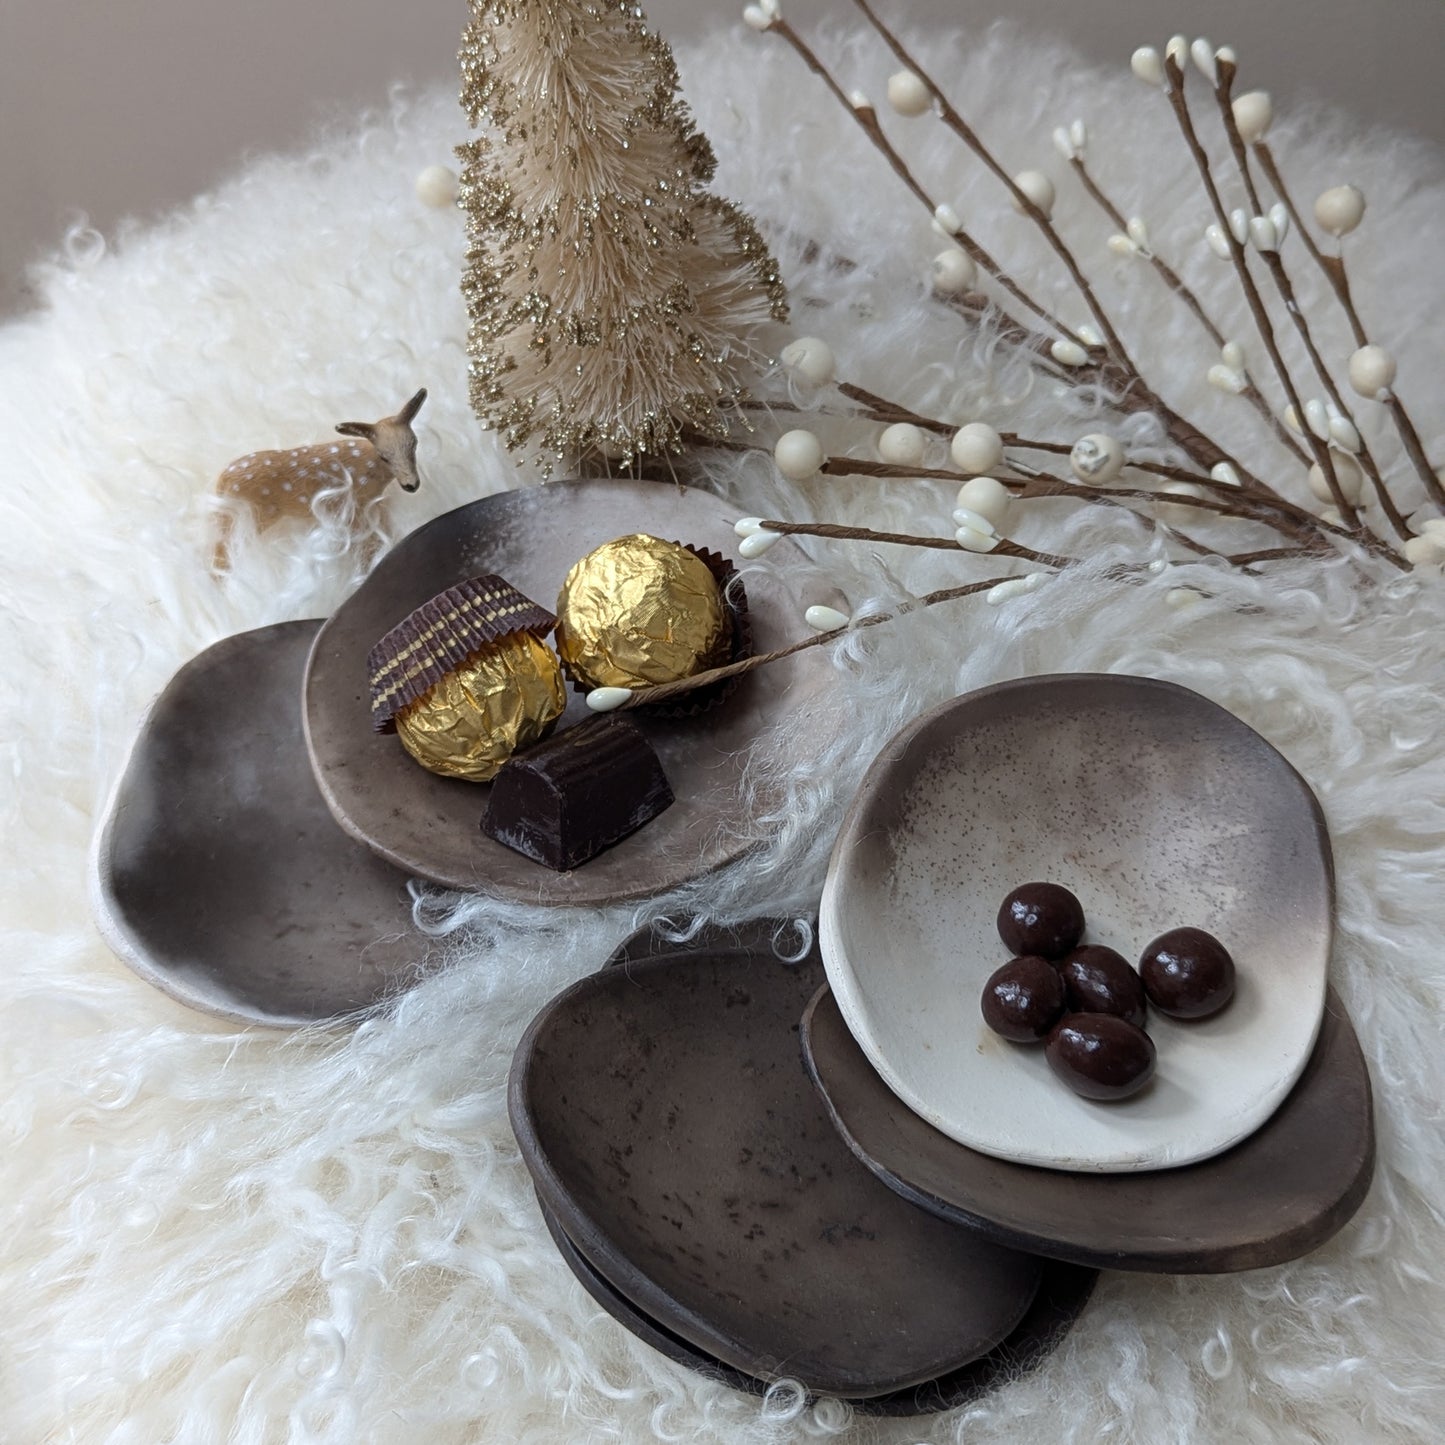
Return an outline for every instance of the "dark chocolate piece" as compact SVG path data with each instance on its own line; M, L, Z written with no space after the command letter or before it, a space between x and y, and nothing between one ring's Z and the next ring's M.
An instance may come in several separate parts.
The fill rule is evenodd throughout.
M1076 897L1064 887L1046 882L1030 882L1015 888L1004 901L998 916L998 929L1003 942L1015 955L1037 955L1056 961L1080 942L1085 926L1083 910Z
M675 799L657 755L636 725L624 717L598 718L565 730L508 760L494 779L488 807L481 821L482 831L500 843L556 871L572 870L625 838L669 807Z
M1010 1041L1024 1043L1041 1041L1062 1014L1065 1006L1065 984L1058 971L1045 959L1035 956L1024 956L1012 960L991 975L984 987L981 1003L982 1016L991 1029Z
M1141 978L1123 956L1113 949L1099 945L1086 945L1075 949L1066 956L1058 968L1067 990L1068 1007L1075 1012L1112 1014L1142 1028L1146 1021L1146 994Z
M1112 1101L1126 1098L1142 1089L1155 1074L1156 1046L1144 1031L1114 1015L1081 1013L1068 1015L1053 1029L1046 1044L1046 1059L1055 1074L1079 1095L1093 1100Z
M1149 999L1159 1011L1177 1019L1197 1019L1209 1016L1221 1010L1234 995L1235 967L1231 956L1219 941L1201 929L1185 927L1166 932L1151 942L1141 956L1140 973Z

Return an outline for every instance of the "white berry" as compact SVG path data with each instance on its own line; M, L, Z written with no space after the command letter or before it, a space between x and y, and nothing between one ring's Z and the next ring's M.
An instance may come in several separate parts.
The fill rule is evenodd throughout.
M630 699L633 691L624 687L604 686L591 689L586 696L586 704L593 712L606 712L614 710Z
M1047 218L1051 215L1055 199L1055 189L1049 178L1041 172L1034 170L1026 170L1014 176L1014 184L1023 195ZM1016 197L1014 203L1016 209L1023 210Z
M1152 47L1141 47L1133 52L1131 59L1131 68L1135 76L1145 83L1154 86L1162 86L1164 79L1164 71L1159 52Z
M969 509L985 517L995 528L1004 524L1012 499L1009 490L991 476L981 475L971 478L962 484L958 492L956 502L959 507Z
M887 84L887 98L890 105L899 115L914 117L925 113L932 105L932 96L926 84L917 74L907 70L897 72L889 77Z
M1088 351L1078 342L1068 338L1062 338L1053 342L1050 347L1050 354L1055 361L1061 365L1073 368L1085 365L1088 360Z
M998 606L1010 599L1033 590L1029 585L1031 578L1008 578L992 587L985 595L985 601L992 606Z
M804 614L805 624L817 632L829 632L839 630L847 626L850 620L847 615L831 607L820 605L814 605L807 608Z
M1354 186L1346 184L1328 189L1317 198L1314 208L1316 220L1324 230L1337 237L1341 237L1353 231L1360 223L1365 213L1366 203L1362 192Z
M1168 524L1178 526L1204 519L1204 510L1177 503L1162 501L1157 507L1158 518ZM1200 488L1192 483L1173 481L1165 484L1159 490L1160 496L1175 496L1202 499L1204 494Z
M965 252L955 247L940 253L933 259L931 271L933 289L941 295L956 295L970 290L975 284L977 277L977 268L972 258Z
M1263 91L1252 91L1234 98L1231 108L1236 125L1245 144L1250 145L1262 139L1267 132L1272 121L1272 104L1270 95Z
M424 204L439 208L448 206L455 202L457 196L458 178L448 167L439 164L426 167L417 176L415 182L415 193Z
M753 559L762 555L772 548L781 539L783 534L764 530L760 530L741 540L738 549L739 555L746 559Z
M774 453L775 462L782 475L790 480L801 481L812 477L820 471L826 456L817 435L805 429L796 429L783 434L775 444Z
M997 467L1003 456L1003 444L998 432L989 424L974 422L964 426L955 433L950 446L951 457L960 470L974 474L988 473Z
M1392 356L1380 346L1368 345L1355 351L1350 358L1348 365L1348 375L1352 388L1363 397L1375 398L1380 391L1392 386L1396 376L1396 364Z
M957 528L967 528L988 535L996 535L996 527L989 518L965 506L958 506L953 513L953 520Z
M922 429L910 423L899 423L887 427L878 438L877 447L880 459L891 464L906 466L920 466L925 456L926 439Z
M1358 462L1347 453L1335 452L1331 454L1336 480L1344 500L1352 505L1359 501L1364 488L1364 474ZM1334 498L1328 484L1328 479L1318 462L1309 468L1308 480L1311 491L1321 502L1332 502Z
M822 386L831 383L835 375L835 358L832 350L827 343L816 337L806 336L797 339L787 345L781 353L780 359L783 365L790 373L815 386Z
M972 527L960 527L955 534L955 541L960 548L977 553L991 552L998 544L998 537L991 533L986 533Z
M1070 453L1070 466L1076 478L1082 482L1103 484L1114 481L1122 472L1125 462L1124 450L1117 439L1107 434L1096 433L1087 435L1077 440Z
M1402 546L1402 552L1407 561L1416 566L1437 566L1445 562L1445 538L1429 535L1410 537Z
M941 203L935 207L934 220L933 224L940 233L949 236L956 235L963 229L961 219L955 209L947 203Z

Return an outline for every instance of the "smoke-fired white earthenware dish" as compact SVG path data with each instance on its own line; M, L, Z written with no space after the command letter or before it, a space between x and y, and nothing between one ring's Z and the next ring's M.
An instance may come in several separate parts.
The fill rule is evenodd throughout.
M1333 870L1327 831L1314 794L1281 754L1238 718L1199 695L1168 682L1116 675L1058 675L1006 683L950 701L896 735L873 762L835 846L821 903L821 941L828 977L847 1025L877 1073L907 1106L946 1135L978 1151L1023 1163L1074 1171L1116 1172L1170 1168L1216 1155L1253 1132L1275 1111L1305 1067L1321 1022L1332 933ZM1140 1095L1108 1105L1079 1098L1052 1075L1041 1047L1009 1044L985 1027L978 1007L983 984L1010 957L995 928L1002 898L1027 880L1059 882L1080 897L1089 924L1084 940L1110 945L1135 962L1150 939L1178 925L1205 928L1223 941L1237 962L1237 996L1215 1018L1184 1024L1150 1011L1147 1027L1158 1048L1157 1075Z

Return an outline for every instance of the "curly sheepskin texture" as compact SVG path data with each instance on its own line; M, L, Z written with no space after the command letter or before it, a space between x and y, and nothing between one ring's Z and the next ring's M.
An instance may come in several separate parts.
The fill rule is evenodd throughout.
M419 205L411 179L465 134L454 100L443 91L395 100L297 156L259 161L179 214L110 243L80 230L40 276L44 309L0 331L0 385L8 471L0 497L4 638L4 1001L0 1013L0 1438L138 1445L221 1442L712 1441L1366 1442L1438 1440L1444 1418L1441 1195L1445 1156L1441 875L1445 875L1445 582L1380 570L1367 584L1345 563L1240 576L1200 562L1128 587L1104 575L1109 562L1155 556L1159 545L1123 517L1052 501L1017 519L1018 536L1088 558L1089 565L1001 607L956 602L864 633L838 649L834 702L753 767L772 810L756 819L762 849L717 877L641 906L554 913L424 893L417 913L450 964L356 1028L288 1033L230 1025L187 1011L131 975L102 945L86 906L86 848L145 707L179 665L221 636L281 619L325 615L357 584L360 563L327 535L239 541L235 574L219 586L208 574L211 480L239 452L318 440L338 417L383 415L424 382L421 492L393 500L389 538L467 500L538 479L479 430L466 407L461 215ZM1307 1260L1231 1278L1106 1275L1075 1332L1043 1368L953 1416L880 1424L780 1389L761 1402L674 1367L605 1317L573 1281L546 1237L504 1111L508 1057L531 1015L645 919L701 912L721 921L815 910L829 845L864 766L895 728L948 696L1003 679L1063 669L1168 677L1227 706L1278 745L1320 794L1337 851L1340 923L1331 973L1359 1031L1376 1082L1380 1161L1372 1193L1351 1225ZM687 91L721 158L718 186L756 214L784 263L798 329L830 340L846 377L938 416L1056 438L1094 429L1101 398L1046 381L927 297L930 221L778 41L736 32L680 53ZM1126 213L1140 212L1227 330L1251 341L1228 271L1198 243L1206 216L1163 102L1126 75L1099 75L1035 41L993 34L926 37L929 55L1012 170L1042 164L1059 182L1058 210L1125 334L1180 408L1238 444L1301 502L1304 482L1240 403L1203 384L1212 349L1144 269L1118 260L1047 138L1055 123L1088 117L1092 166ZM1440 290L1445 194L1439 155L1324 112L1283 116L1272 139L1301 200L1348 178L1368 192L1370 215L1350 249L1360 309L1401 358L1401 388L1442 460ZM937 534L951 528L952 488L833 479L792 487L756 452L728 456L711 479L743 513L813 516ZM1070 321L1085 316L1028 226L935 125L887 119L930 183ZM859 611L1006 568L984 556L817 543L811 550ZM819 41L848 84L880 96L893 65L875 40L838 28ZM858 264L847 272L804 259L810 238ZM869 446L865 431L820 419L832 445ZM1237 547L1269 543L1238 523L1209 533ZM1367 406L1365 425L1393 465L1397 443ZM1184 610L1163 601L1181 583L1208 594ZM1137 417L1123 429L1141 450L1159 438ZM1322 339L1336 358L1350 345L1331 317ZM1321 302L1318 279L1299 265L1307 305ZM796 418L759 419L763 442Z

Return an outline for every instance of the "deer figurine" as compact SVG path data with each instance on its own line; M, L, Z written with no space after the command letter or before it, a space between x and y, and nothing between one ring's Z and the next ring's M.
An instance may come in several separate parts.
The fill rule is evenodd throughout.
M411 425L428 393L423 387L393 416L374 422L342 422L334 430L351 441L328 442L287 450L267 450L246 454L227 465L216 482L216 494L226 503L248 502L255 515L258 531L264 531L287 519L311 520L316 495L349 482L356 518L381 499L388 484L395 480L405 492L415 492L420 485L415 463L417 439ZM228 564L232 514L221 512L221 533L213 558L213 570L220 571Z

